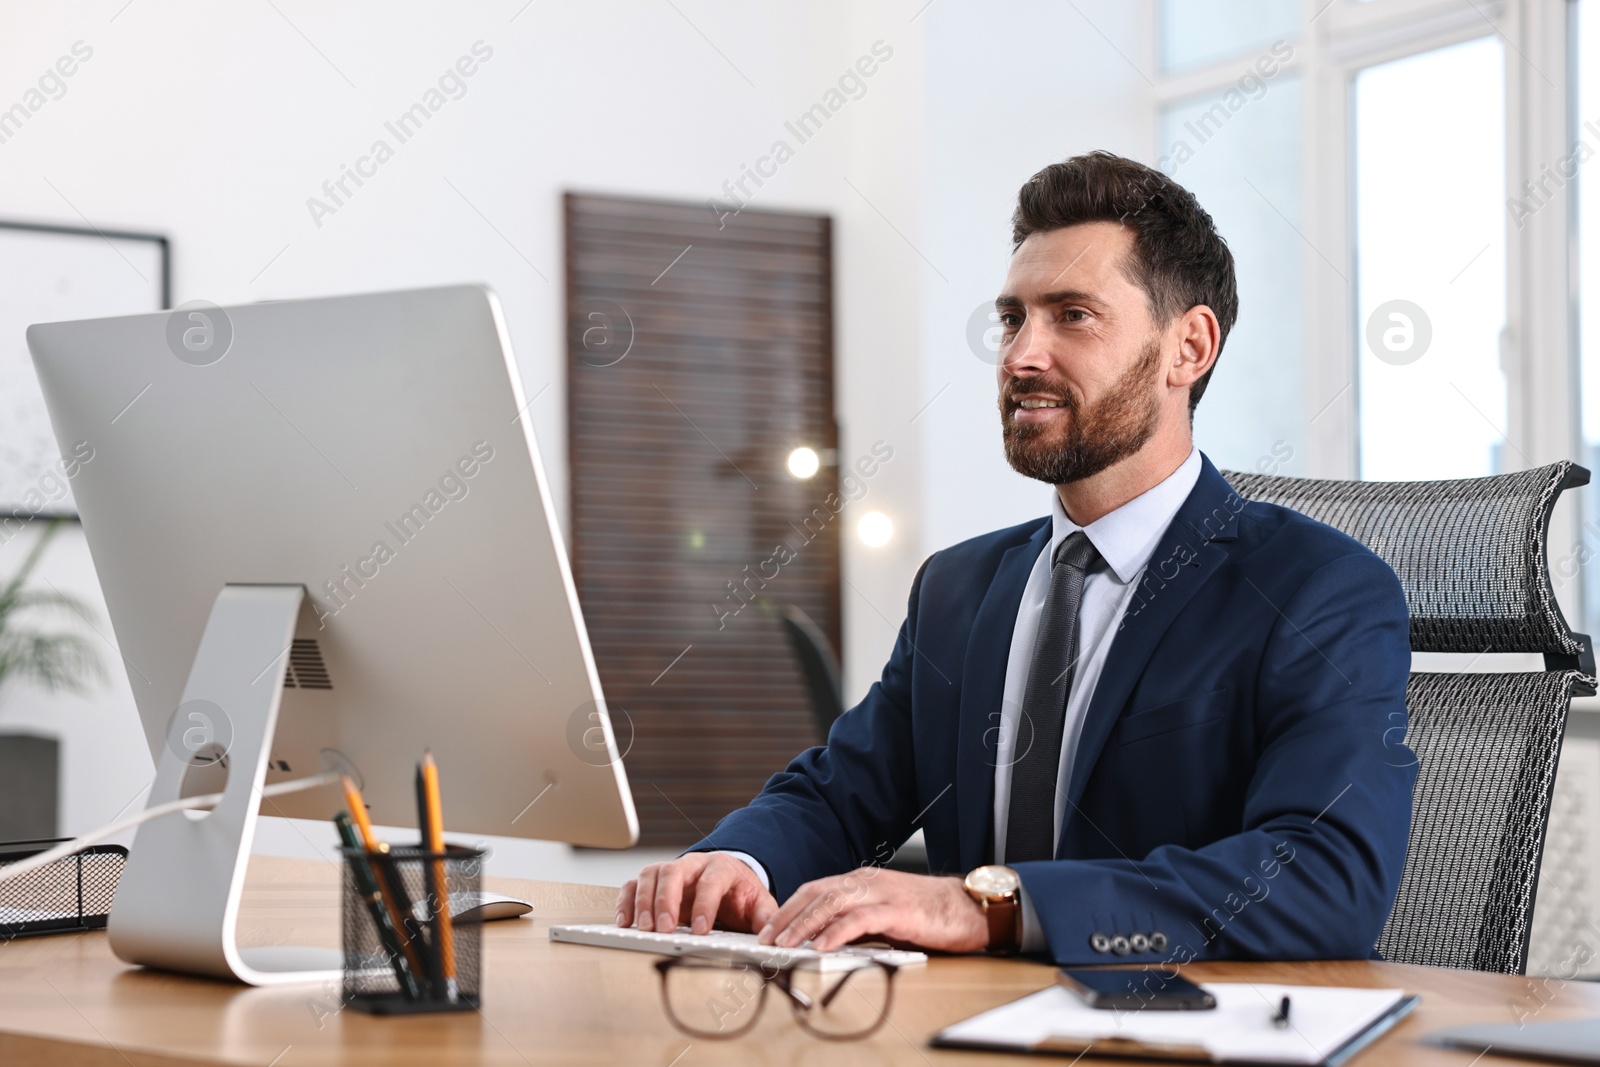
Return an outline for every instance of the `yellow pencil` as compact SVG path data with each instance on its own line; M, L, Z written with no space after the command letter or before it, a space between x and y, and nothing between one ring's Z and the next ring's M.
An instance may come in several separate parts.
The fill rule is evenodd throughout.
M361 836L365 848L370 852L379 852L379 843L376 837L365 805L359 789L349 775L343 775L342 780L347 806Z
M455 1002L458 998L457 975L453 941L453 927L444 859L434 860L434 882L439 899L434 906L438 917L441 961L446 981L448 999ZM431 852L442 856L445 851L438 769L430 750L425 753L422 769L426 804L425 846Z

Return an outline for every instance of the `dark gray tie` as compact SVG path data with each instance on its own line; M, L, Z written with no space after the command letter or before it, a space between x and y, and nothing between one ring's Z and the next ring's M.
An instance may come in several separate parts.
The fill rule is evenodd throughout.
M1075 672L1079 612L1086 573L1099 554L1081 529L1064 540L1053 557L1049 594L1042 610L1016 732L1004 858L1009 863L1055 858L1054 812L1067 702Z

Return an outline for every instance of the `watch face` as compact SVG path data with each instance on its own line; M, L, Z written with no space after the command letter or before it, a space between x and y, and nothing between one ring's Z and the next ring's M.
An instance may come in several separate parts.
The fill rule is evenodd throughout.
M965 884L969 890L984 897L999 898L1015 893L1020 887L1020 880L1015 871L1008 867L995 865L976 868L968 874Z

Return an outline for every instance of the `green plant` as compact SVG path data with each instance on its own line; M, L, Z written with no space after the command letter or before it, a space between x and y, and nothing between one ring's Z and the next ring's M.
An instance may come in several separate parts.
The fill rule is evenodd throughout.
M53 518L38 536L21 566L0 591L0 686L13 679L27 679L48 690L86 693L93 685L105 682L106 675L97 650L85 636L68 631L38 629L34 623L35 616L70 615L92 623L94 610L81 599L52 588L48 591L27 588L26 583L64 520Z

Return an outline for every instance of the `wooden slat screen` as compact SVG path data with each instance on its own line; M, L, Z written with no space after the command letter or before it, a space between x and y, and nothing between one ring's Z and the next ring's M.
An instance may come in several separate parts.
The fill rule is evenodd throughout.
M831 231L828 217L752 210L723 218L706 206L570 194L566 198L569 440L573 567L604 691L618 723L631 722L634 735L625 762L641 819L641 845L682 846L700 837L815 739L813 720L803 684L775 612L785 604L798 605L840 648L839 551L842 522L828 502L838 483L833 398ZM787 454L803 444L825 457L822 470L805 482L787 473Z

